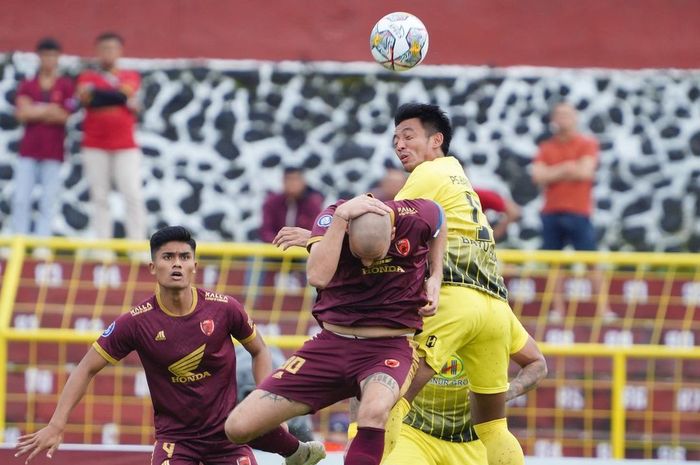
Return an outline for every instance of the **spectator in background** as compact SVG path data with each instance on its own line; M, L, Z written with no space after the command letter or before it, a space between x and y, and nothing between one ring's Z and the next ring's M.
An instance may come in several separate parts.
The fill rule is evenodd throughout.
M126 236L130 239L146 239L146 222L144 202L142 194L141 163L142 154L134 139L134 129L139 105L136 95L140 85L140 77L137 72L119 69L117 63L122 54L124 41L120 35L107 31L96 38L97 69L87 70L80 75L78 81L78 95L86 111L83 127L84 131L82 161L89 186L92 205L92 226L98 238L113 238L113 222L109 209L109 195L113 180L117 189L124 196L126 211L125 220Z
M389 167L380 181L377 187L371 191L373 196L382 201L393 200L396 195L401 189L405 183L406 179L406 175L404 171L393 167Z
M302 169L297 167L285 167L283 177L283 187L282 192L268 194L262 208L262 223L259 234L262 241L271 243L280 230L300 228L307 230L311 229L317 216L321 211L323 204L323 196L318 192L307 185ZM288 291L301 292L305 286L306 282L305 271L301 267L288 273L274 273L274 285L278 288L283 288ZM250 267L246 280L247 285L256 288L267 285L265 269L276 260L265 260L259 272L254 271L258 268L254 265Z
M283 182L283 190L279 193L269 193L262 207L262 225L260 231L260 238L265 242L272 242L279 230L286 226L295 226L310 230L323 205L323 198L321 194L308 186L301 169L296 167L288 167L284 169Z
M32 213L32 192L36 184L41 185L41 194L39 202L39 214L36 219L33 231L37 236L50 236L61 185L60 169L64 158L65 125L70 112L75 109L74 86L70 78L59 75L58 64L61 51L61 45L53 38L44 38L39 41L36 48L39 59L39 68L36 77L22 81L17 92L15 116L26 127L19 146L19 153L15 173L15 186L12 204L12 229L15 234L30 234Z
M591 251L596 250L596 241L595 232L590 218L592 210L592 187L598 160L599 144L594 138L582 134L578 131L577 110L570 104L563 101L554 106L551 115L551 124L553 136L541 143L533 165L532 180L543 189L545 198L541 215L542 219L542 249L547 250L561 250L569 244L576 250ZM600 292L601 282L600 272L592 273L593 295L600 295L599 309L607 319L611 317L604 294ZM556 318L564 314L564 297L561 287L561 280L558 280L553 301L552 316Z
M494 240L497 242L504 238L506 234L508 225L518 220L521 214L520 208L515 202L508 198L502 196L496 192L491 190L485 189L473 188L479 197L483 213L487 214L490 212L494 212L499 215L495 222L493 222L493 232Z

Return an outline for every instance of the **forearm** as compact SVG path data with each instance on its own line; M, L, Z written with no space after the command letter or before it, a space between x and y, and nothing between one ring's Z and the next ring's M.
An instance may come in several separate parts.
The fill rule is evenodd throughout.
M430 277L438 278L442 281L443 271L443 264L447 238L447 225L444 221L440 229L438 236L433 239L430 244L429 255L429 259Z
M18 121L22 123L26 123L39 122L44 120L46 113L47 108L46 105L40 104L28 104L30 105L25 105L17 109L15 115Z
M253 376L257 386L272 372L272 361L271 356L269 350L265 349L257 354L252 356L252 366Z
M67 121L70 113L63 108L57 105L52 104L47 110L43 121L48 124L65 125Z
M348 223L347 218L336 213L333 217L332 222L322 240L313 245L307 263L307 277L310 284L315 287L322 288L329 283L336 272L344 238L346 229Z
M117 90L95 89L90 90L90 97L87 102L87 106L91 108L96 108L110 106L122 106L127 104L127 96L122 92Z
M90 382L94 376L94 373L90 373L87 368L79 364L69 377L67 382L60 396L55 410L49 422L52 425L63 430L68 420L70 414L75 407L80 401L84 395Z
M529 364L522 368L514 379L510 383L509 388L506 394L506 400L510 400L522 395L536 387L539 383L541 379L543 379L547 372L546 366L546 362L542 359Z

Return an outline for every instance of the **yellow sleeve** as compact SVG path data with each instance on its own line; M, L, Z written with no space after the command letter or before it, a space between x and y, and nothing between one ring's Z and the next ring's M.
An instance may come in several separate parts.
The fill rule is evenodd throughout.
M416 167L407 180L400 192L395 196L395 200L412 199L416 199L421 198L439 201L440 180L436 173L431 168L429 162Z
M523 348L527 342L529 337L528 333L518 319L513 315L511 326L511 348L510 350L511 354L515 354Z

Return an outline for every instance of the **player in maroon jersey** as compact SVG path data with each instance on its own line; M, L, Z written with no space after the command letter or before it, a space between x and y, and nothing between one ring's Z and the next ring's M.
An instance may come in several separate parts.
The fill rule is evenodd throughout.
M50 459L62 439L62 434L70 413L83 396L92 378L109 363L115 364L132 351L137 352L144 367L153 404L156 441L152 461L152 465L173 464L255 465L256 461L249 446L232 444L225 436L224 423L228 414L236 404L235 351L230 337L236 338L251 355L254 378L258 383L272 371L271 357L263 340L240 303L232 297L192 287L197 265L195 258L196 243L184 227L165 227L151 237L151 274L155 275L158 286L155 294L115 320L92 346L68 379L49 424L37 432L19 437L16 456L29 453L26 463L45 449ZM290 457L287 462L297 465L317 463L306 459L311 455L310 449L323 451L321 443L301 443L280 426L257 441L251 446Z
M292 417L316 411L343 399L361 395L358 417L358 433L347 453L345 463L360 465L379 465L384 445L384 428L391 408L409 385L418 361L410 337L423 326L421 315L434 313L442 277L442 254L444 250L444 232L441 208L433 201L420 199L382 202L369 196L360 196L346 202L339 202L324 210L316 220L308 245L310 252L307 264L308 280L319 292L312 311L323 330L304 344L283 366L270 376L233 411L226 422L226 433L233 442L245 443ZM425 280L430 262L430 277Z

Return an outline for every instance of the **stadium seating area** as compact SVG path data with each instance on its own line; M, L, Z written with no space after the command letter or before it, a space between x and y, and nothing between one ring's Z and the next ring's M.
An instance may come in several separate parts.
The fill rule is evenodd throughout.
M537 390L510 404L510 426L522 442L527 454L596 457L610 457L615 447L622 447L627 458L657 458L661 447L690 459L700 460L700 353L696 347L700 337L700 322L696 313L700 304L700 263L691 255L621 254L566 254L501 251L513 308L529 331L542 345L549 364L549 375ZM100 244L63 240L45 243L54 251L54 258L46 261L29 258L34 242L15 242L15 248L0 261L0 275L3 285L0 297L1 344L8 343L7 388L0 395L5 412L5 439L34 429L47 422L72 366L82 357L89 342L118 315L153 292L153 282L146 265L126 253L144 246L115 241ZM314 295L304 281L304 251L282 253L270 246L245 244L202 245L198 248L201 286L235 296L244 304L271 341L289 351L317 327L309 311ZM144 375L134 354L96 379L86 397L72 415L65 442L147 444L152 442L152 414ZM320 434L329 437L333 413L346 409L344 404L317 414L316 426ZM550 312L556 280L562 281L567 310L560 316ZM599 271L608 290L605 299L593 293L586 265ZM116 259L105 262L89 258L89 251L97 246L119 250ZM604 315L595 309L606 306Z

